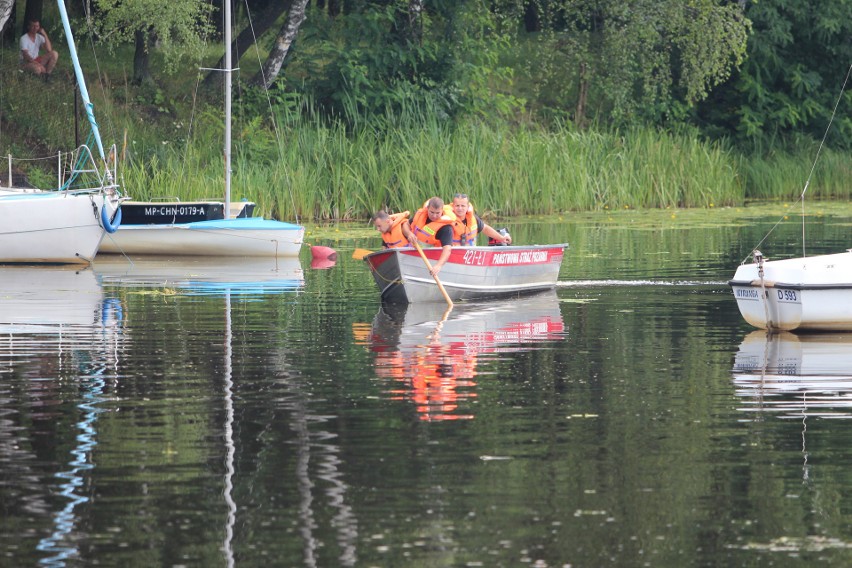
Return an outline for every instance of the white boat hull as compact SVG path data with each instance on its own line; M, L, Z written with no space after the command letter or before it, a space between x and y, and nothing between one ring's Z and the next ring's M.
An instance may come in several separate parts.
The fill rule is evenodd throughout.
M452 301L511 296L555 288L566 244L557 245L473 247L453 247L450 257L439 273L439 278ZM363 258L369 264L384 301L396 303L445 302L444 298L418 252L413 247L378 251ZM436 262L442 252L439 248L423 249L432 264Z
M99 252L107 254L194 256L298 257L304 235L304 226L258 218L241 218L180 224L156 225L134 225L122 226L113 234L104 239Z
M105 202L104 193L81 193L2 189L0 195L0 263L31 264L87 264L94 258L105 233L100 220L100 212ZM117 198L108 198L107 210L111 219L118 204Z
M759 266L755 263L741 265L730 284L742 316L749 324L762 329L790 331L795 330L806 330L839 331L852 330L852 252L763 262L763 278L759 273Z

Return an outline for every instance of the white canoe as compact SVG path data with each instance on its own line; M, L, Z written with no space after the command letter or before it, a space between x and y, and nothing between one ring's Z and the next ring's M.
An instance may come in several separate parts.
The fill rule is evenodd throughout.
M761 329L790 331L795 330L852 330L852 251L842 253L780 260L746 264L739 266L733 279L729 282L743 318L750 324Z
M450 257L439 273L439 279L453 301L512 296L554 288L557 282L566 244L518 246L453 247ZM380 291L382 300L394 303L444 302L444 298L416 249L406 247L375 252L363 257L369 266ZM428 248L423 251L432 264L436 262L442 251L438 248Z

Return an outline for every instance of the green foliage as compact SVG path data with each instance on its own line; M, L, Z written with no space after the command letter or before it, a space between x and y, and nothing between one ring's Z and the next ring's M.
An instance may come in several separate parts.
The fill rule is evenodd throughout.
M351 122L358 122L365 118L399 113L406 107L427 107L447 117L468 113L488 114L493 113L509 114L521 107L523 102L515 97L508 88L511 84L511 70L498 63L499 55L509 47L508 35L497 31L498 23L483 0L474 0L438 6L423 12L417 30L409 30L407 20L408 1L395 0L388 2L354 2L352 10L333 18L317 10L311 12L300 33L300 38L286 76L287 88L313 97L327 115L344 117Z
M328 122L317 114L310 118L298 108L278 117L280 141L257 118L239 117L235 126L234 199L244 197L257 201L260 211L278 218L329 219L365 218L382 207L396 211L416 209L432 194L447 198L458 191L472 195L478 211L486 215L553 214L565 211L649 207L684 207L737 204L745 199L734 156L719 145L702 144L691 132L675 135L646 128L607 132L580 132L567 124L548 130L468 120L453 124L428 114L393 115L354 127L343 121ZM171 145L156 146L144 161L137 158L125 172L125 186L135 195L135 188L156 188L160 195L178 195L185 199L210 195L210 188L220 187L221 152L212 135L217 117L213 111L203 113L197 124L197 134L185 150Z
M536 102L545 105L545 112L574 112L581 96L578 84L588 90L586 108L573 118L582 124L585 112L593 121L615 125L628 125L640 123L661 124L680 121L689 109L707 96L710 89L726 79L732 70L742 63L749 26L737 5L713 0L628 0L537 0L525 6L538 15L538 27L525 40L536 55L541 54L540 65L524 68L528 55L513 62L513 67L523 69L534 93L546 93ZM507 2L518 11L523 4Z
M94 22L99 36L111 46L127 42L133 42L137 32L144 32L147 47L150 51L152 40L156 41L158 51L164 55L165 70L172 73L178 71L180 63L185 60L198 61L205 46L204 38L212 31L208 17L213 7L209 3L198 0L169 0L167 10L161 0L94 0L100 16Z
M754 23L754 31L749 38L747 60L735 78L716 91L701 109L700 116L706 131L714 135L731 136L738 144L757 148L778 144L801 133L819 141L826 131L852 61L852 0L818 0L811 2L796 0L762 0L748 3L747 15ZM844 149L852 148L852 94L847 83L846 95L840 100L828 139L829 146Z

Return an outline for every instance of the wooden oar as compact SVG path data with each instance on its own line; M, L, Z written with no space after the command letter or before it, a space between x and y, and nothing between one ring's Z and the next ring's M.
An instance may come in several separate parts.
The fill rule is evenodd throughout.
M370 250L357 248L354 252L352 258L357 260L361 260L365 257L373 252L375 252Z
M453 307L453 303L443 285L437 275L437 274L432 273L432 266L429 260L426 256L422 249L417 241L414 241L414 245L427 267L427 268L432 275L439 289L444 297L449 307Z

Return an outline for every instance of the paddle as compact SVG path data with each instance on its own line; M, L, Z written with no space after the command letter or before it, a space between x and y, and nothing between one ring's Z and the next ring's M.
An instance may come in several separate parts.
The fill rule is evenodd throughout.
M453 307L453 303L440 280L436 274L432 273L432 266L429 260L426 256L419 244L415 239L414 245L427 267L427 268L432 275L438 287L447 303L449 307Z
M354 252L352 258L357 260L361 260L365 257L373 252L375 252L370 250L357 248Z

